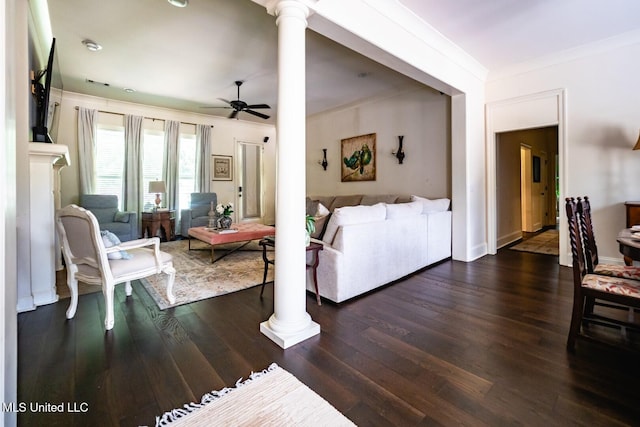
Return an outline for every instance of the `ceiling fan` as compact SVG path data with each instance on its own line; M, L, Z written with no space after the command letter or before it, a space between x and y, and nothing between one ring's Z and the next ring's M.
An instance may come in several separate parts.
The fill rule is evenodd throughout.
M229 116L230 119L236 118L239 112L245 112L254 115L263 119L267 119L271 116L252 110L257 109L267 109L272 107L266 104L252 104L250 105L240 99L240 87L244 82L239 80L240 81L235 81L237 88L237 99L231 101L221 98L217 98L220 100L230 105L227 107L202 107L205 108L232 108L233 110Z

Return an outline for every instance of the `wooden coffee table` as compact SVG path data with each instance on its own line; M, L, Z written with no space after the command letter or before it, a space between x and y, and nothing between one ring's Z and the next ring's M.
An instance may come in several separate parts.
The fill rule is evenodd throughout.
M261 239L267 236L274 235L276 231L275 227L265 225L257 223L240 223L230 227L238 232L227 233L217 232L206 227L193 227L188 230L189 238L194 238L210 245L211 249L211 262L213 263L219 260L243 247L251 241ZM239 242L245 242L244 244L229 251L217 258L214 257L214 246L229 243L236 243ZM189 250L191 250L191 239L189 239Z

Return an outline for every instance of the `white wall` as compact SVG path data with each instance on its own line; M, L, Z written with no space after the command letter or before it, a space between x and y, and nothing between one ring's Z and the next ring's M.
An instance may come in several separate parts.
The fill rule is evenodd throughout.
M615 235L625 226L624 201L640 199L640 191L636 185L640 180L640 152L631 151L638 137L640 110L636 88L640 67L640 40L629 40L625 44L616 39L616 44L607 49L601 43L593 53L584 52L564 62L550 62L537 69L511 76L502 76L487 83L486 97L488 102L498 102L550 90L565 89L566 97L566 145L561 153L560 173L565 182L560 195L562 205L566 196L589 196L592 204L593 216L600 257L603 262L621 262ZM544 117L549 108L536 108L528 112L533 117ZM566 264L572 262L568 256L564 263L561 251L561 263ZM561 239L561 250L569 244ZM561 221L561 226L567 222Z
M58 111L60 115L56 143L68 145L72 164L61 171L61 181L62 185L61 204L79 203L79 179L77 133L77 115L76 106L96 109L103 111L126 114L135 114L150 118L176 120L186 123L208 124L213 126L211 150L212 154L233 156L236 161L236 141L262 143L264 137L269 136L269 142L264 145L265 183L265 223L273 223L275 219L275 162L276 138L274 126L270 125L210 116L181 111L92 97L65 91ZM217 193L219 202L232 201L236 204L238 172L236 168L233 181L213 181L210 190ZM163 129L163 121L146 120L144 126ZM99 120L119 120L120 116L105 114ZM184 124L180 127L190 127Z
M307 195L383 194L414 194L429 197L451 197L450 98L425 87L417 87L386 98L373 100L343 109L307 117L307 149L306 153ZM377 175L375 181L351 182L341 182L341 139L376 132L377 157L376 162ZM402 165L391 152L398 149L398 135L403 135L403 150L406 155ZM328 166L326 172L318 163L322 158L322 148L327 148Z

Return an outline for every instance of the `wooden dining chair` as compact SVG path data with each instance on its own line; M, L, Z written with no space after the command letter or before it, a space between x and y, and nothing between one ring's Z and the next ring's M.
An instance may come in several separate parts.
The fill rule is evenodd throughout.
M593 226L589 199L586 195L584 198L577 197L577 210L581 226L582 241L585 253L587 271L591 273L614 277L618 277L637 280L640 280L640 267L632 266L609 264L599 264L598 253Z
M572 255L574 290L572 313L569 333L567 341L567 351L575 352L575 343L577 338L602 341L589 331L590 324L629 330L640 331L640 325L594 311L592 302L596 301L602 305L640 308L640 281L618 277L601 275L588 272L583 244L581 218L578 212L578 202L573 198L566 198L566 206Z

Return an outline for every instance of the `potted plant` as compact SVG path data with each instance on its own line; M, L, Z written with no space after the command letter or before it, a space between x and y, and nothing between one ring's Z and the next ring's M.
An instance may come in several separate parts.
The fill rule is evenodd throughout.
M310 245L311 234L315 232L315 220L314 216L310 215L306 215L306 246Z
M230 202L226 204L218 204L216 208L216 212L220 215L218 222L221 229L229 229L232 223L231 213L233 213L233 204Z

